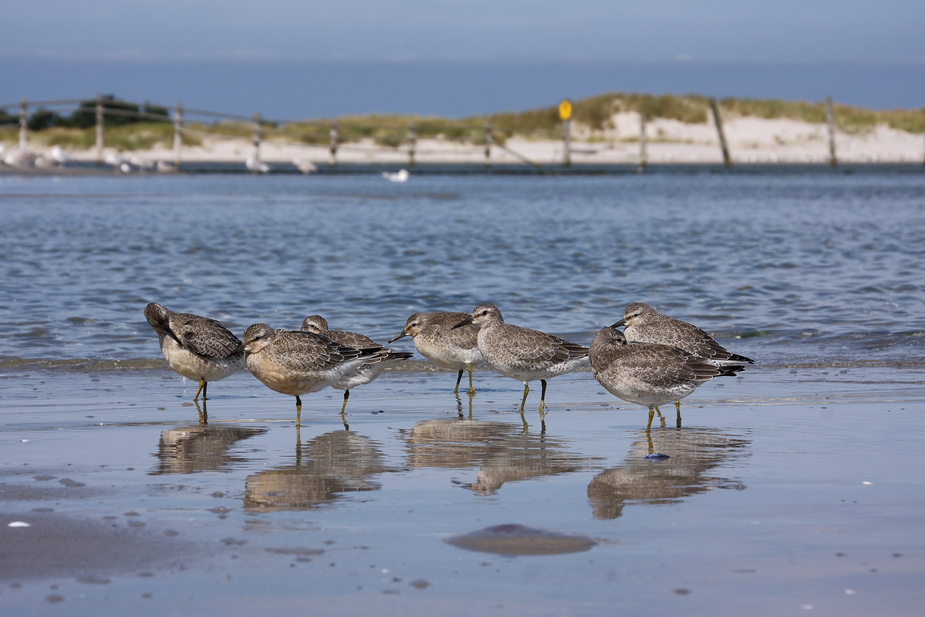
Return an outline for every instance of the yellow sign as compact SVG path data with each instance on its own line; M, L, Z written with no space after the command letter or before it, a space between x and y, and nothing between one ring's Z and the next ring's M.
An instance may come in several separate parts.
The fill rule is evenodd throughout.
M558 110L561 121L566 121L570 119L572 114L572 104L567 98L560 103Z

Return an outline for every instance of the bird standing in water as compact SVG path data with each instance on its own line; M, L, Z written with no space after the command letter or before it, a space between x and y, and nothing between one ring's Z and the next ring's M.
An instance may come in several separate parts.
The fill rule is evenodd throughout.
M242 342L218 321L192 314L174 312L157 303L149 303L143 311L146 319L158 335L161 350L170 367L182 376L200 383L193 401L198 401L200 391L205 401L208 382L221 380L244 368L244 355L240 347Z
M495 370L505 376L523 382L525 386L523 398L519 409L525 428L527 424L523 414L529 388L528 381L541 379L542 389L539 411L542 425L545 429L545 396L547 385L546 380L559 375L571 372L588 362L588 349L543 332L505 323L500 310L494 305L484 304L476 307L469 316L452 327L457 328L472 324L478 327L478 346L485 361Z
M414 355L409 352L397 352L385 349L386 354L378 353L368 357L367 361L345 375L331 386L336 389L344 389L344 396L341 414L343 418L351 388L366 384L377 378L388 365L397 361L407 359ZM364 335L347 331L329 330L327 321L319 315L313 315L305 318L301 327L301 331L314 333L328 338L339 344L357 349L384 350L382 346Z

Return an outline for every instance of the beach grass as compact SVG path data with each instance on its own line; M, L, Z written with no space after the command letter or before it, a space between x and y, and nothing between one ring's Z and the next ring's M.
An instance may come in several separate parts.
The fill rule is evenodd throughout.
M514 136L525 139L562 139L562 127L557 104L548 107L475 116L458 119L430 116L394 114L349 115L332 119L309 119L282 124L266 123L261 125L262 139L325 146L331 142L331 126L336 124L338 143L345 144L368 140L381 147L396 148L409 145L412 133L419 139L439 139L470 144L484 144L488 125L493 140L501 144ZM696 94L677 95L610 92L573 101L573 120L589 131L588 139L601 139L607 130L614 128L613 115L623 112L645 113L649 120L668 119L690 124L712 123L709 97ZM826 123L825 102L793 101L776 99L724 98L719 103L723 118L730 119L748 117L767 119L789 119L816 124ZM925 133L925 107L918 109L875 110L836 103L834 107L835 124L840 131L851 134L865 134L882 125L912 133ZM137 122L105 128L104 144L120 151L143 150L156 146L171 147L175 130L171 122ZM29 141L46 147L57 145L68 148L87 149L95 145L95 129L69 126L54 126L29 133ZM183 137L184 145L199 146L206 135L242 139L253 138L254 124L244 121L188 122ZM19 127L9 123L0 129L0 143L15 144L19 138Z

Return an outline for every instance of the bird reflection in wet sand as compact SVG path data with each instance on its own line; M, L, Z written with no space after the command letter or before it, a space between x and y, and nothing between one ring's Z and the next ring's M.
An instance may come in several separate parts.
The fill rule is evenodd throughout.
M223 471L247 461L246 457L233 454L232 447L239 441L268 432L264 429L221 425L207 425L199 424L162 431L158 447L157 457L160 461L159 467L148 475L161 475L179 473L192 473L206 471Z
M338 430L317 437L308 441L304 445L299 441L296 450L294 463L247 476L245 488L244 506L248 511L255 512L309 509L335 500L343 493L378 490L381 486L367 478L389 471L384 464L384 456L378 443L355 432Z
M456 418L452 419L423 421L404 433L409 466L419 468L441 468L462 469L478 467L477 481L465 486L477 494L492 495L506 482L556 475L578 471L587 467L592 459L565 450L563 442L542 435L524 432L521 426L506 423Z
M677 503L690 496L719 489L742 489L746 488L739 480L707 475L710 470L748 455L750 441L743 436L726 434L714 429L672 429L663 431L641 431L623 465L602 472L592 479L588 487L588 495L595 519L610 519L619 517L626 504L668 504ZM643 457L656 453L668 454L670 458L649 461Z

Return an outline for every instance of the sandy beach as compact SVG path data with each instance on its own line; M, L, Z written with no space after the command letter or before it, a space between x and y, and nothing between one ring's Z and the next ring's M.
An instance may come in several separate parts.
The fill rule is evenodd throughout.
M826 164L830 161L827 125L786 119L765 119L750 117L724 119L724 127L732 161L737 164ZM716 129L712 121L701 124L687 124L676 120L656 119L646 123L648 164L721 164L723 160ZM640 116L634 112L615 113L611 120L612 128L594 132L580 125L573 126L571 157L573 165L594 164L637 165L640 160ZM925 161L925 137L882 125L870 131L853 134L836 131L836 150L838 161L845 163L917 163ZM562 163L564 144L559 140L530 139L514 136L502 146L491 146L492 164L516 164L528 161L544 165ZM480 164L485 162L484 145L423 138L416 142L415 159L417 163ZM243 162L256 153L250 139L231 139L205 136L200 146L184 146L181 155L182 162ZM328 146L315 146L279 141L263 141L259 150L259 159L268 164L324 164L331 160ZM359 141L340 144L336 160L342 163L409 164L408 145L391 148L378 146L370 138ZM104 149L104 158L113 161L124 161L139 167L153 166L157 161L174 162L175 154L172 148L157 147L148 151L119 152L110 148ZM96 161L96 149L70 152L75 161ZM17 167L18 149L7 144L4 157L10 167ZM30 155L44 157L47 167L53 167L49 151L32 148Z

